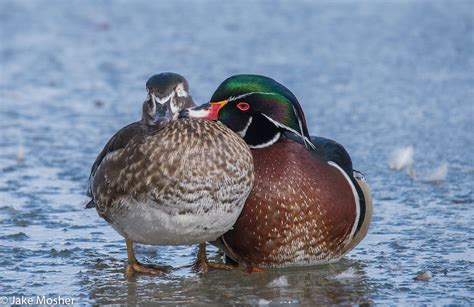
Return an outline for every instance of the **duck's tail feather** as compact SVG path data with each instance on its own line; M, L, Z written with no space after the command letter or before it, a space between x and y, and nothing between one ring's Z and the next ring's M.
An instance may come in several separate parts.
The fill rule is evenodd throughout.
M86 204L85 209L95 208L96 206L95 201L94 203L93 199L92 199Z

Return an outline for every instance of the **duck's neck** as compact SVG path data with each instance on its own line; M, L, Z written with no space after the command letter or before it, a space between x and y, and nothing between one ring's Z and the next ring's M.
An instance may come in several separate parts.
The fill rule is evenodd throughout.
M162 111L158 108L162 108L162 106L161 105L157 106L153 101L151 98L143 103L142 110L142 117L140 121L140 123L147 125L154 125L155 123L155 118L157 114L158 113Z
M251 149L255 149L268 147L274 144L279 141L282 135L281 131L272 123L267 120L263 115L259 114L254 114L245 132L244 139Z

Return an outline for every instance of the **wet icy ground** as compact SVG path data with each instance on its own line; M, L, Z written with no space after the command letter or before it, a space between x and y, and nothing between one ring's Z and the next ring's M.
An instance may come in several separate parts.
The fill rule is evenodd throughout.
M77 303L141 303L145 302L235 304L394 303L468 304L474 301L474 261L473 196L474 174L474 5L472 1L361 2L265 1L224 4L219 1L120 2L100 1L16 1L0 0L0 296L63 296L75 298ZM147 262L170 264L179 269L166 278L142 277L128 279L123 275L126 256L124 241L92 210L84 210L86 181L91 163L108 138L120 127L139 118L141 103L145 97L144 83L149 76L160 71L175 71L188 77L195 100L205 102L222 80L235 73L258 73L271 76L285 84L296 94L304 108L311 133L332 138L344 144L352 156L355 166L366 174L374 193L374 218L368 237L343 260L336 264L312 268L271 270L249 276L241 272L213 272L203 275L192 274L189 267L194 258L195 247L138 247L138 256ZM438 182L414 180L405 173L389 169L387 160L394 149L414 145L416 174L426 174L445 162L448 166L447 176ZM413 281L419 271L431 271L433 277L427 282ZM17 162L17 154L24 150L24 162Z

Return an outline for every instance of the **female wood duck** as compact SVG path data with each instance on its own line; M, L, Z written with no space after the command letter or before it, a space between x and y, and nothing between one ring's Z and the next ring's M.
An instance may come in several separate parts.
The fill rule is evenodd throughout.
M297 99L287 88L270 78L257 75L237 75L227 79L219 86L208 104L182 111L180 116L220 121L240 135L252 149L256 179L254 187L239 218L233 228L215 242L234 261L245 264L252 268L264 267L320 264L336 261L358 244L366 235L371 218L372 206L370 191L362 175L352 169L352 162L344 147L334 141L317 137L310 137L303 112Z
M205 255L205 242L215 240L231 228L237 219L250 192L254 181L254 175L252 155L246 143L237 135L221 123L191 119L178 119L165 122L160 118L158 126L153 119L155 107L159 104L165 105L170 117L176 118L179 111L193 103L187 91L188 87L185 79L175 74L161 74L151 78L147 83L149 98L144 104L144 114L141 122L130 125L119 131L107 144L93 166L90 179L92 202L100 216L110 223L114 229L126 239L128 256L127 274L142 273L161 275L169 270L165 267L141 264L136 260L133 249L133 242L151 245L182 245L201 244L196 267L202 270L220 265L208 264Z
M189 92L189 86L187 80L182 76L178 74L170 72L164 72L150 77L146 83L147 97L142 106L142 116L141 120L130 124L122 128L111 137L97 157L92 166L89 181L93 178L98 167L106 155L120 149L123 149L134 136L142 136L155 130L177 115L178 111L195 106L195 104ZM96 207L92 199L85 207L90 208ZM89 183L87 192L87 196L92 197L92 191Z

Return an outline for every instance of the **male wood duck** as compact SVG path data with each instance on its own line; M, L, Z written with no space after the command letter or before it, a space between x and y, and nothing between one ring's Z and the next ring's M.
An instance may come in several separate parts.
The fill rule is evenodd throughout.
M372 213L372 201L368 185L360 172L353 170L350 157L343 146L331 140L309 135L303 111L296 97L283 85L268 77L257 75L236 75L225 80L214 93L210 103L182 111L179 116L220 121L240 135L252 149L256 177L254 187L239 218L233 228L215 242L234 261L245 264L252 268L321 264L336 261L358 244L366 236Z
M92 201L99 215L112 225L115 230L126 239L128 256L127 275L142 273L156 275L161 275L169 271L169 267L141 264L136 260L133 249L134 242L150 245L182 245L201 244L195 268L206 271L209 267L222 267L217 264L208 264L205 254L205 242L215 240L231 228L237 219L250 192L254 181L253 159L249 148L241 138L221 123L192 119L177 119L178 112L193 103L188 93L187 83L181 76L167 73L152 77L147 83L149 98L144 104L144 114L141 122L130 125L120 130L107 144L95 162L90 177L90 188ZM165 106L167 110L160 113L167 113L171 120L159 119L157 124L155 109L159 105Z

